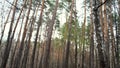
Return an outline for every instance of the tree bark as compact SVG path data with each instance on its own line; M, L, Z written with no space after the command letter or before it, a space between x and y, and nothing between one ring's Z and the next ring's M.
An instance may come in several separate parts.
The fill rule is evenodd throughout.
M116 37L117 41L116 45L117 43L116 50L116 58L117 62L116 60L117 64L115 65L119 68L120 67L120 63L118 62L120 62L120 58L118 57L120 57L119 53L120 49L119 50L120 46L119 47L120 43L120 0L118 0L118 4L119 6L118 13L119 15L118 24L116 25L117 27L116 33L117 31L116 35L118 35ZM116 23L117 23L117 22L116 21Z
M91 12L90 18L91 20L91 25L90 30L91 28L90 33L90 59L89 64L90 62L90 68L94 68L94 31L93 20L92 16L93 18L92 13L92 0L90 0Z
M100 22L98 18L98 8L102 6L104 4L105 4L106 1L98 6L97 7L97 2L98 1L94 0L94 9L93 10L95 19L94 20L95 27L96 35L97 40L96 38L97 43L98 53L100 64L100 68L105 68L105 66L106 66L103 52L102 47L102 43L103 45L102 40L101 31L101 27Z
M43 67L41 68L49 68L49 64L50 52L51 40L53 28L55 22L57 10L58 6L59 0L56 0L56 4L55 9L54 9L52 18L49 23L47 31L47 35L46 46L43 59Z
M104 11L103 14L104 15L103 22L104 22L103 25L103 33L104 37L103 35L104 39L105 49L105 56L106 68L110 68L110 59L109 54L110 56L109 51L109 42L108 35L109 37L108 32L108 24L107 17L106 8L107 10L106 6L108 5L104 4L103 5L104 9L102 10Z
M63 60L64 58L62 68L68 68L69 57L70 53L70 45L71 33L72 21L73 9L74 4L74 0L72 0L71 9L70 18L68 24L68 33L67 44L65 48L65 57L64 55Z
M7 43L5 47L5 49L2 59L2 63L0 67L1 68L5 68L8 60L11 47L12 46L8 44L11 44L10 41L12 30L13 25L14 21L15 14L16 8L15 6L13 9L12 19L11 17L11 22L8 35L7 39ZM17 5L17 1L19 0L15 0L14 4L15 2L15 5Z
M32 6L32 0L30 0L29 8L27 14L27 16L24 27L24 30L21 43L20 47L16 55L14 63L13 68L19 68L22 55L23 49L24 45L23 47L25 38L26 37L27 27L28 22L29 18L30 10Z

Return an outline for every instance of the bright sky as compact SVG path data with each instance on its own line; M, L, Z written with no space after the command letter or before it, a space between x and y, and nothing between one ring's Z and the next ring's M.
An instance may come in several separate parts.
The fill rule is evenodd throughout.
M8 8L5 8L9 6L9 9L11 5L4 0L0 0L0 5L1 3L0 8L0 15L1 13L0 17L0 36L1 38L1 30L2 32L1 26L2 28L4 24L3 24L5 21L9 11ZM83 14L84 16L83 12L84 14L84 8L82 8L83 2L85 0L76 0L77 5L76 6L78 12L77 17L78 15L80 23L82 20L83 22L83 16L84 18ZM4 38L4 40L7 36L9 29L10 23L8 23L6 27ZM65 21L65 14L62 14L60 18L61 21L60 24L63 25ZM2 18L3 18L5 17L2 17L2 15L6 17L5 18L4 20L1 19ZM10 3L10 1L13 2L13 0L8 0ZM20 26L17 27L20 28ZM18 0L18 1L19 1L20 0ZM5 5L2 5L3 4ZM1 11L1 9L2 9L2 10ZM3 12L4 12L4 13L3 14ZM63 13L64 13L64 12L63 11Z

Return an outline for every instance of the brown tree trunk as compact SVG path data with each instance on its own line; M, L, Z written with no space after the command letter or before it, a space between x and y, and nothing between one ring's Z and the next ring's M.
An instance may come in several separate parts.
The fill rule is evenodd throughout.
M37 43L39 32L40 27L42 23L42 18L43 14L44 4L45 0L42 0L42 4L41 11L38 24L36 36L33 49L31 62L31 68L35 67L34 66L35 53L37 47Z
M90 59L89 64L90 62L90 68L94 68L94 31L93 20L92 16L93 18L92 13L92 0L90 0L91 12L91 16L90 14L91 21L90 34Z
M15 59L14 63L13 68L19 68L22 55L23 50L24 48L23 49L24 45L23 47L25 38L26 37L27 27L28 22L29 18L30 10L32 6L32 0L30 0L29 8L27 13L27 17L25 22L23 35L22 38L21 44L16 56Z
M117 68L119 68L120 66L120 60L119 56L120 58L119 52L120 54L119 50L120 51L119 47L120 48L119 44L120 46L120 0L118 0L118 4L119 8L118 6L118 12L119 16L118 23L116 26L117 26L117 32L116 30L117 34L116 32L117 37L116 35L117 42L116 45L117 43L116 50L116 59L117 65L116 63ZM117 22L116 21L116 23L117 23Z
M56 0L56 5L54 10L53 13L52 19L50 20L48 24L50 25L48 25L47 34L46 47L45 49L43 61L43 67L41 68L49 68L49 64L50 52L51 40L53 28L55 22L57 9L58 8L59 0Z
M85 60L85 43L86 43L85 39L85 35L86 23L86 0L84 2L85 7L84 8L84 22L82 26L82 48L83 46L82 55L82 68L85 68L85 63L86 65Z
M17 51L18 46L19 48L20 37L22 29L24 17L23 17L21 25L20 30L18 34L17 42L16 42L14 51L12 57L11 55L12 58L10 60L10 66L8 67L12 68L12 67L14 60L15 55Z
M62 68L68 68L69 57L70 53L70 45L71 33L72 21L73 9L74 4L74 0L72 0L71 8L70 19L68 20L70 20L68 24L68 35L67 44L65 48L65 54L63 58L64 59L63 62Z
M105 56L106 68L110 68L110 59L109 54L110 56L109 51L109 45L108 32L108 26L107 17L106 8L106 4L102 5L104 6L104 10L102 11L104 11L103 16L104 14L103 23L104 21L103 26L103 32L104 38L105 50ZM105 1L106 0L104 0L104 1Z
M74 31L75 37L74 41L75 43L75 64L74 68L77 68L78 61L77 63L78 59L78 43L77 42L78 38L76 37L78 37L77 33L78 35L77 29L78 31L77 22L77 17L76 12L77 14L76 7L76 0L75 1L75 5L74 3L75 8L74 13L75 19L75 23L74 21L75 25L75 33Z
M16 8L15 6L13 9L12 19L11 17L11 22L8 35L7 39L7 43L5 47L5 49L2 59L2 63L0 67L1 68L5 68L8 60L11 47L12 46L8 44L11 44L10 41L12 30L13 25L14 21L15 14ZM17 1L19 0L15 0L14 4L15 2L15 5L17 5Z
M101 34L100 36L101 33L99 29L100 27L101 29L100 24L98 21L99 21L97 17L97 15L98 17L97 12L95 12L95 17L96 15L95 19L96 18L94 22L95 24L95 28L97 40L98 45L97 43L97 45L99 56L100 65L101 67L99 68L105 68L105 64L103 52L102 47L102 43L101 38L102 40Z
M1 34L0 43L0 49L1 47L2 41L4 33L6 26L7 23L11 12L12 11L12 7L9 12L6 20Z
M102 40L101 31L101 27L100 22L98 18L98 8L102 6L105 2L102 4L98 6L97 5L97 0L94 0L94 10L93 8L94 12L93 10L94 14L94 18L95 17L94 21L96 34L97 41L96 39L97 43L98 53L100 64L100 68L105 68L105 62L102 48Z
M31 39L33 31L34 26L33 25L35 21L35 11L34 11L32 16L31 19L30 25L29 28L29 35L27 40L26 38L26 41L27 45L26 43L25 48L23 58L21 63L21 65L22 63L21 68L26 68L27 66L27 61L29 54L30 47Z
M10 44L8 45L12 46L12 42L14 38L14 35L16 31L16 29L18 25L21 15L23 11L24 6L23 6L21 10L20 9L20 13L18 17L14 28L13 33L11 37ZM11 68L12 64L14 56L16 49L17 45L16 45L12 55L10 61L10 66ZM24 5L25 5L26 2L24 2Z
M112 47L111 50L112 50L111 53L112 53L111 58L111 67L114 68L115 68L115 38L113 30L113 22L112 13L109 17L110 21L109 26L110 26L111 38L110 39ZM111 8L110 8L111 10L113 9ZM111 7L111 6L110 5L110 7Z

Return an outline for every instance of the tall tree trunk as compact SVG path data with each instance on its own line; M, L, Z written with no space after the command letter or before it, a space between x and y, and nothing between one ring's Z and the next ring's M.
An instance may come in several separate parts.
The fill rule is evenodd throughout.
M119 16L118 23L116 26L117 26L117 32L116 30L117 34L116 32L117 37L116 35L117 42L116 51L116 58L117 62L116 66L119 68L120 66L120 60L119 56L120 58L119 52L120 54L119 50L120 51L119 47L120 48L119 44L120 46L120 0L118 0L118 4L119 8L118 11ZM116 3L115 2L115 4L116 4ZM116 23L117 23L117 22L116 21Z
M39 64L38 68L42 68L42 60L44 56L44 45L41 46L43 46L41 50L41 52Z
M4 53L2 59L2 63L0 67L1 68L5 68L8 60L11 47L12 46L8 44L10 44L10 39L12 31L13 24L14 22L14 20L16 8L15 6L13 9L12 19L11 17L11 22L8 35L7 40L7 44L6 44ZM19 0L15 0L14 4L15 2L15 5L17 5L17 1Z
M77 64L78 56L78 43L77 42L78 38L76 37L78 37L77 33L78 35L77 28L78 30L77 23L77 17L76 12L77 14L76 7L76 0L75 1L75 5L74 3L75 8L74 13L75 19L75 23L74 21L75 25L75 34L74 32L75 36L75 41L74 39L75 45L75 67L73 68L77 68Z
M24 30L21 43L20 47L15 58L15 59L14 63L13 68L19 68L22 55L23 49L24 45L23 47L25 38L26 37L27 27L28 22L29 18L30 10L32 6L32 0L30 0L29 6L27 14L27 16L24 27Z
M12 67L14 60L15 55L17 50L17 48L19 45L20 37L22 29L24 17L23 16L22 21L19 33L18 34L17 42L16 42L14 51L12 57L10 61L10 66L8 67L12 68Z
M75 68L77 68L77 64L78 54L78 50L77 39L77 35L76 33L75 40ZM77 30L77 28L74 29ZM75 21L75 23L76 23L76 22ZM77 34L77 31L76 32Z
M91 13L90 17L91 19L91 25L90 30L91 28L90 33L90 59L89 64L90 62L90 68L94 68L94 31L93 20L92 16L93 18L92 13L92 0L90 0Z
M85 31L86 27L85 29L86 25L86 0L84 2L85 7L84 8L84 22L82 26L82 48L83 46L82 55L82 68L85 68L85 42L86 44L85 39Z
M103 12L104 18L102 19L104 20L103 23L104 21L103 25L104 23L103 28L104 33L103 31L104 38L105 50L105 56L106 68L110 68L110 59L109 54L110 56L109 51L109 45L108 32L108 26L107 17L106 8L107 10L106 6L108 5L104 4L103 7L104 5L104 10L103 8L104 14ZM104 0L104 1L105 1L106 0Z
M4 33L6 26L7 23L11 12L12 11L12 7L9 12L6 20L1 34L0 43L0 49L1 47L2 41L4 34Z
M18 17L14 28L13 33L11 37L10 44L8 45L12 46L12 41L13 41L16 30L17 27L22 13L23 11L24 6L23 6L21 10L20 9L20 13ZM10 61L10 66L11 68L12 64L14 56L16 49L17 45L16 45L12 55ZM25 5L26 2L24 2L24 4Z
M68 23L68 35L67 44L65 48L65 57L64 55L63 60L64 58L62 68L68 68L69 57L70 53L70 45L71 33L72 21L73 12L74 0L72 0L71 8L70 19L69 18L70 21Z
M21 65L22 63L21 68L26 68L27 66L27 61L29 54L30 47L31 39L33 31L34 25L33 25L35 21L35 11L34 11L32 16L31 19L30 25L29 28L29 33L28 40L25 41L28 41L25 47L24 55L22 61L22 62Z
M37 43L39 32L40 27L42 23L42 18L43 14L44 4L45 0L42 0L42 5L40 15L38 24L36 36L33 49L31 62L31 68L35 67L34 66L34 63L35 53L37 45Z
M54 9L52 18L49 22L48 24L50 25L48 25L47 34L46 47L45 49L43 61L43 67L41 68L49 68L49 64L50 52L51 40L53 28L55 22L57 10L59 2L59 0L56 0L56 2L55 9Z
M111 55L111 68L115 68L115 37L114 37L114 32L113 32L113 18L112 18L112 14L109 16L109 19L110 19L109 27L110 26L111 37L110 40L111 40L111 45L112 45L112 51L111 51L112 55ZM111 7L111 6L110 6ZM112 9L112 8L111 9Z
M105 64L103 52L102 47L102 41L101 40L102 38L100 34L101 34L101 30L98 29L101 28L100 25L101 24L97 21L99 21L97 17L98 17L98 15L96 11L95 13L95 22L94 20L95 25L95 29L96 33L97 41L98 44L97 45L99 56L100 65L101 67L99 68L105 68Z
M100 64L100 68L105 68L105 62L102 48L102 42L101 31L101 27L100 22L98 18L98 8L102 6L106 1L100 5L98 7L97 4L97 0L94 0L94 9L93 10L95 19L94 20L95 28L97 41L97 45L99 58Z

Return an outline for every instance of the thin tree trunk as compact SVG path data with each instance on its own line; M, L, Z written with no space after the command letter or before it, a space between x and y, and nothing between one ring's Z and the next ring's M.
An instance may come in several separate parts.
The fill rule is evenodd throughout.
M14 28L13 33L11 37L10 44L9 43L10 47L12 44L13 38L14 40L14 35L16 31L16 29L18 25L20 19L23 9L24 6L23 6L20 12L19 17L18 17ZM10 66L11 68L12 64L14 56L16 49L17 45L16 45L11 58L10 61ZM24 2L24 4L25 4L25 3Z
M42 60L44 56L44 45L41 46L43 46L41 51L41 55L39 64L38 68L42 68Z
M39 33L39 30L42 23L42 18L43 14L44 4L45 0L42 0L42 4L41 11L38 24L36 36L33 49L31 62L31 68L35 67L34 66L34 63L35 53L37 45L37 41Z
M76 0L75 1L75 5L74 3L75 9L74 13L75 19L75 34L74 32L75 36L75 41L74 39L75 43L75 67L73 68L77 68L77 64L78 56L78 50L77 39L78 41L77 36L78 32L76 31L78 30L77 23L77 17L76 12L77 14L76 7Z
M30 0L29 8L27 13L27 17L25 23L24 30L21 43L20 47L16 56L15 59L14 63L13 68L19 68L22 55L23 49L24 45L23 47L24 43L25 37L26 36L27 28L26 29L28 21L31 7L32 7L32 0Z
M4 53L2 59L2 63L0 67L1 68L5 68L8 60L11 47L12 46L8 44L10 44L10 39L13 25L14 21L15 14L16 8L15 6L13 9L13 14L12 15L10 27L7 39L7 44L6 44ZM15 5L17 5L17 1L19 0L15 0L14 4L15 2Z
M78 57L77 59L78 55L78 49L77 40L77 36L76 34L75 43L75 68L77 68L77 61ZM76 32L77 32L77 31L76 30Z
M110 21L110 25L109 23L110 27L111 37L110 41L111 40L112 49L110 50L112 50L111 53L112 51L111 60L111 65L112 67L110 68L115 68L115 39L113 29L113 22L112 15L109 16L110 18L109 17Z
M0 41L0 49L1 47L2 41L5 29L7 23L12 9L12 7L9 12L6 20L2 31Z
M89 64L90 62L90 68L94 68L94 31L93 20L92 16L93 18L92 13L92 0L90 0L91 12L91 16L90 14L91 21L90 34L90 59Z
M17 48L19 45L17 44L19 44L21 32L23 23L24 17L23 18L21 25L20 30L18 34L17 42L16 42L14 51L12 57L10 61L10 68L12 68L12 67L14 60L15 55L17 50Z
M120 0L118 0L118 7L119 5L118 13L119 15L118 24L116 25L117 27L116 33L117 31L116 36L117 34L116 38L117 42L116 51L116 59L117 61L116 60L117 64L116 63L117 68L119 68L120 66L120 60L119 56L120 58L119 52L120 54L119 50L120 51L119 47L120 48L119 44L120 46Z
M110 61L109 52L109 43L108 39L109 41L108 36L108 26L107 17L106 8L106 4L102 5L104 6L104 14L103 12L104 18L103 17L104 22L103 25L104 23L103 28L104 33L103 31L104 35L103 33L104 36L104 40L105 48L105 56L106 68L110 68L110 63L109 59Z
M55 8L53 12L52 20L50 20L50 22L48 26L48 27L47 31L48 29L47 34L47 38L45 51L43 61L43 68L49 68L49 64L50 52L51 40L53 28L55 22L57 9L58 7L59 0L56 0L56 4Z
M20 38L23 25L24 18L25 18L23 13L21 26L20 28L17 39L15 46L14 52L10 61L10 68L12 68L13 64L17 51L18 48L20 44Z
M65 48L65 57L63 58L64 60L63 59L63 64L62 68L68 68L69 57L70 53L70 45L71 33L72 20L73 11L74 1L75 0L72 0L71 8L70 19L69 23L68 24L68 35L67 44Z
M33 14L31 18L32 21L29 23L31 23L29 28L30 30L29 29L29 34L28 41L25 48L24 55L22 61L22 62L21 65L22 63L21 68L26 68L27 64L26 66L27 62L27 59L29 55L30 43L33 31L34 25L33 25L35 21L34 13L36 12L33 12Z
M86 27L85 29L86 25L86 0L84 2L85 7L84 8L84 22L82 26L82 33L83 39L82 37L83 42L82 40L83 45L82 43L83 50L82 53L82 68L85 68L84 64L85 66L85 31Z

